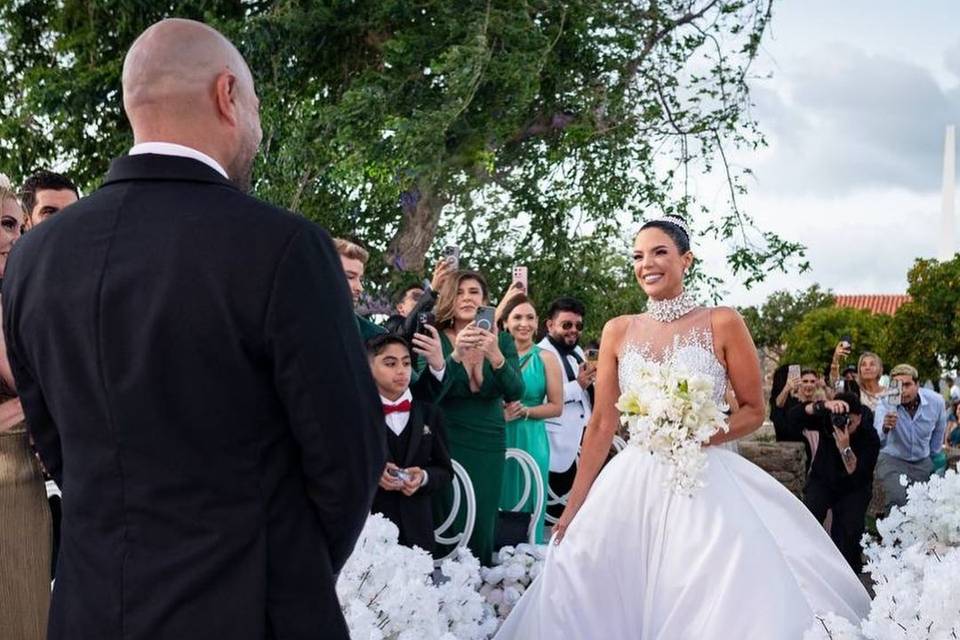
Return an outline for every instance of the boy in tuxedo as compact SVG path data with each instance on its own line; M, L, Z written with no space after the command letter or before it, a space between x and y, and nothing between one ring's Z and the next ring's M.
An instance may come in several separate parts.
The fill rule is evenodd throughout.
M396 334L374 336L367 344L368 358L383 406L387 440L388 456L373 503L372 513L381 513L399 527L399 544L419 547L432 553L435 539L430 493L452 481L452 467L446 444L442 412L432 405L415 399L410 389L412 370L411 350L407 342Z

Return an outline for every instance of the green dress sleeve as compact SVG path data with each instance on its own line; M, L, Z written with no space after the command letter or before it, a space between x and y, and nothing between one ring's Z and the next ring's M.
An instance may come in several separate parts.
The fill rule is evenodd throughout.
M465 370L462 365L452 359L453 349L445 334L441 333L440 337L445 359L445 369L442 381L438 381L434 375L429 371L426 360L421 356L417 356L415 369L410 388L417 398L427 402L438 403L447 395L450 390L458 385L468 385L469 381Z
M519 364L519 357L513 337L505 331L498 334L499 347L505 359L505 363L500 369L494 370L489 362L485 362L485 376L491 376L499 393L507 403L521 399L525 390L525 386Z
M365 343L372 338L378 335L386 334L388 332L384 328L359 315L355 315L357 325L362 339Z

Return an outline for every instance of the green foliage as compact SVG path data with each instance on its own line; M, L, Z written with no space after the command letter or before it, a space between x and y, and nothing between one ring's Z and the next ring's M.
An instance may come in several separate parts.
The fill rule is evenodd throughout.
M819 285L814 285L805 290L794 293L786 291L778 291L770 295L761 307L751 306L739 309L749 329L755 344L767 357L774 361L780 362L786 342L786 334L799 323L807 314L816 309L833 306L835 299L831 292L821 290Z
M960 367L960 254L949 261L940 262L930 259L918 259L908 274L908 292L913 299L899 308L887 335L888 358L892 362L906 362L915 365L922 377L936 380L944 369L954 370Z
M863 310L831 306L818 308L806 313L800 321L783 335L787 346L779 362L786 364L795 363L816 368L820 372L831 362L835 348L843 335L849 335L852 339L853 354L848 364L856 364L857 354L867 351L878 352L883 358L885 333L892 319L888 316L879 315Z
M132 3L121 0L0 0L0 170L16 177L53 164L78 179L87 191L95 187L112 157L123 154L132 139L122 112L119 77L125 49L146 26L167 15L208 21L234 40L252 66L261 98L264 141L255 171L257 196L303 213L338 235L348 235L369 247L374 257L367 272L376 288L389 289L413 273L422 275L442 244L455 242L497 281L510 262L529 264L544 299L560 291L580 293L605 313L628 308L639 295L620 256L624 237L646 214L674 212L690 217L699 231L725 240L733 268L749 284L803 256L803 247L756 228L735 201L744 191L742 176L725 162L727 147L757 148L765 143L750 115L746 75L771 17L771 0L665 0L654 4L607 0L490 0L486 2L374 0L280 1L171 0L164 3ZM717 169L729 183L727 210L712 211L696 203L686 188L689 174ZM718 284L701 272L700 283Z

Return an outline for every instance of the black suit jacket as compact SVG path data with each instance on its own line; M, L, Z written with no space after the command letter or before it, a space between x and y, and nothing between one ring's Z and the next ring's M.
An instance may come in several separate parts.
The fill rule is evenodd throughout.
M419 467L427 472L429 481L410 497L398 491L387 491L378 487L371 512L382 513L400 528L400 543L407 546L417 546L431 552L434 548L434 524L430 494L451 482L453 472L447 447L443 413L433 405L414 400L406 429L409 433L406 450L398 457L388 452L388 460L400 467Z
M62 538L49 627L50 639L231 639L348 637L333 589L333 578L351 551L366 516L384 460L384 435L377 395L358 334L340 262L326 233L306 220L247 196L203 162L170 156L142 155L116 159L101 189L25 235L12 251L3 284L4 324L11 362L30 428L42 458L64 492Z

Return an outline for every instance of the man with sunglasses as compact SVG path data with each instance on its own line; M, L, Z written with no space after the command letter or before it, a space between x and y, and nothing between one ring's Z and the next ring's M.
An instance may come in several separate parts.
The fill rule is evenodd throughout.
M584 429L591 415L592 405L589 391L596 378L596 364L586 361L583 350L578 344L584 325L585 307L579 300L569 297L562 297L553 301L548 308L546 323L547 336L538 344L541 348L556 355L563 369L564 405L562 416L546 420L545 424L550 444L550 485L556 495L565 495L571 487L576 470L575 462ZM551 514L555 517L561 515L551 507Z

